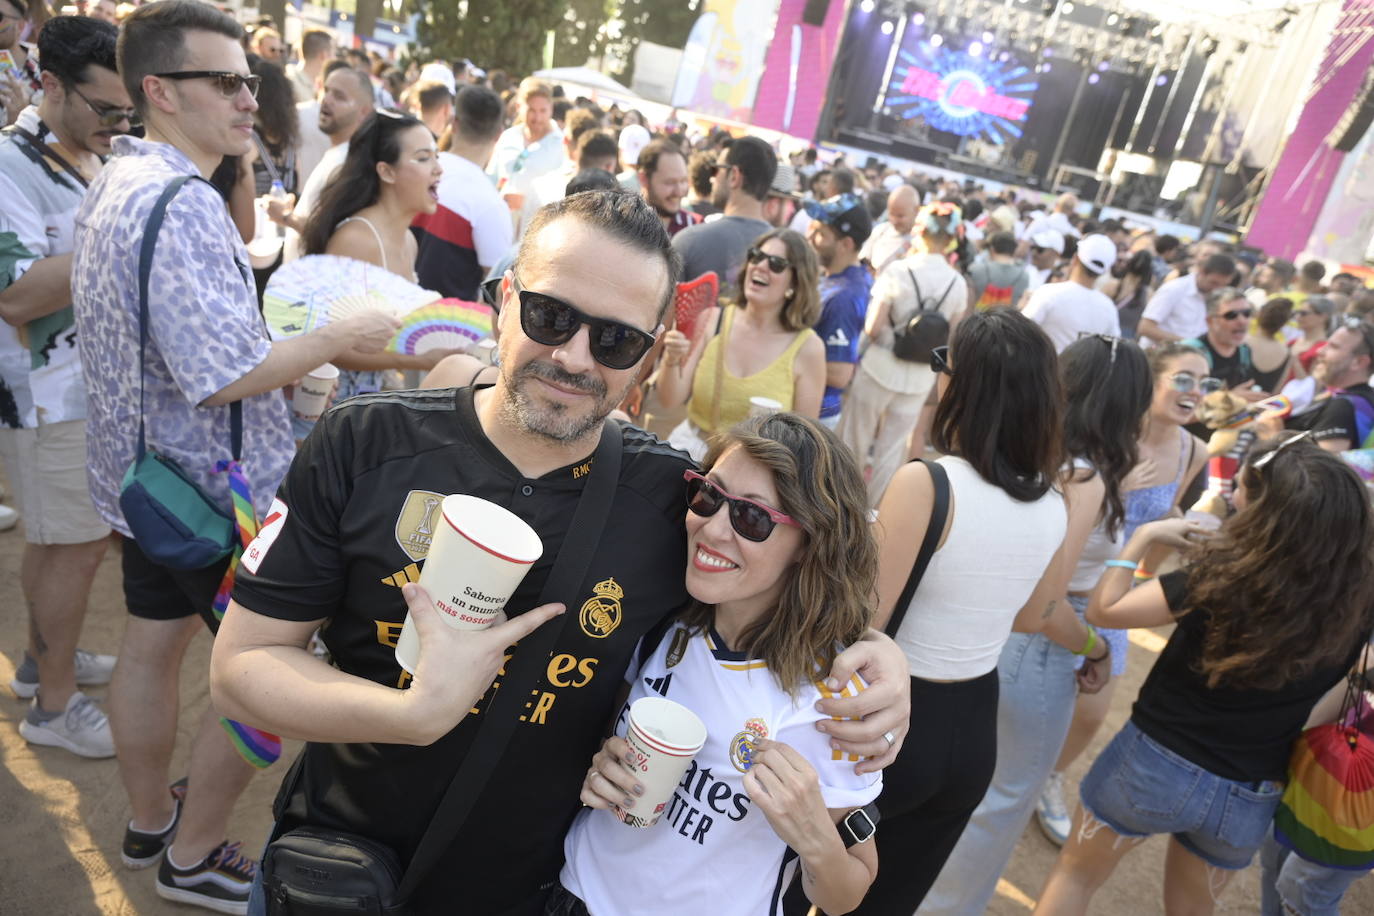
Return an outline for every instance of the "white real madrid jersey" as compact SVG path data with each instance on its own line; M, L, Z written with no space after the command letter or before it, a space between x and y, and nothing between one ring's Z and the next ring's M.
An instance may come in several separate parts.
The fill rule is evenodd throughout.
M861 807L876 798L882 787L880 774L855 775L857 759L830 749L828 737L814 727L822 717L813 706L818 699L832 694L822 685L805 685L794 702L762 663L722 649L723 642L711 632L690 636L680 624L668 630L657 649L638 672L630 674L630 694L617 723L616 734L625 735L629 703L643 696L661 695L692 709L706 725L708 738L654 826L640 829L622 824L611 811L586 809L579 814L565 841L566 863L561 874L562 885L585 902L593 916L620 916L651 912L659 916L725 916L781 913L781 897L796 872L797 860L749 797L742 783L755 735L790 745L818 772L822 796L828 808ZM865 687L857 676L839 694L851 697Z

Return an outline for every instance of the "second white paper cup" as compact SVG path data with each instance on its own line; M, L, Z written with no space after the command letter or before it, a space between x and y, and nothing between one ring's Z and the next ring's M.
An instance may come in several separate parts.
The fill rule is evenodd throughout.
M317 419L323 413L340 373L334 365L326 363L310 372L300 380L292 395L292 409L295 414L303 419Z
M635 811L626 811L618 807L613 810L619 820L633 827L649 827L657 822L695 755L705 743L707 731L700 719L690 710L678 703L661 697L642 697L631 704L626 739L636 760L633 770L646 791L635 801Z
M753 417L768 416L782 411L783 406L779 401L769 398L761 396L754 396L750 398L750 408L748 416Z
M443 499L419 582L433 601L445 623L456 629L485 629L492 624L535 561L542 555L542 542L534 529L503 506L469 495L450 495ZM396 661L407 671L414 674L421 646L418 634L408 613L395 649Z

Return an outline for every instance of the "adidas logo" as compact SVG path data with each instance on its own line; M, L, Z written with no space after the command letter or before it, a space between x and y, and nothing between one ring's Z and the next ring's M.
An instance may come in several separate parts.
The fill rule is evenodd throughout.
M842 328L836 328L834 332L826 342L827 346L847 346L849 343L849 339Z
M666 697L668 693L669 687L673 674L671 672L663 677L655 679L648 678L644 678L645 684L652 690L662 696Z
M390 576L385 577L380 580L382 584L399 588L408 583L414 582L418 582L420 577L420 569L416 563L412 563L403 569Z

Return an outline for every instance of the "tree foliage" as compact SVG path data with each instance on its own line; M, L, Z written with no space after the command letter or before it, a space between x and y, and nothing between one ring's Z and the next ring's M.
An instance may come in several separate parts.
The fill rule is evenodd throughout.
M692 27L701 14L702 0L619 0L619 9L616 18L622 21L619 38L611 43L610 51L623 63L620 79L628 84L633 71L634 52L642 40L681 49L686 43Z
M420 42L430 57L449 59L468 58L487 69L500 68L514 75L525 75L541 67L547 31L559 27L568 5L566 0L428 0L422 13L418 31Z

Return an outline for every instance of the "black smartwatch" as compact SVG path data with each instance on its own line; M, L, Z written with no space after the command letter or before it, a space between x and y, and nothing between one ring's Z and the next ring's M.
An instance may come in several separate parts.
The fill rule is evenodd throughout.
M876 832L876 827L881 818L880 811L875 801L864 807L853 810L841 820L837 826L846 849L871 839Z

